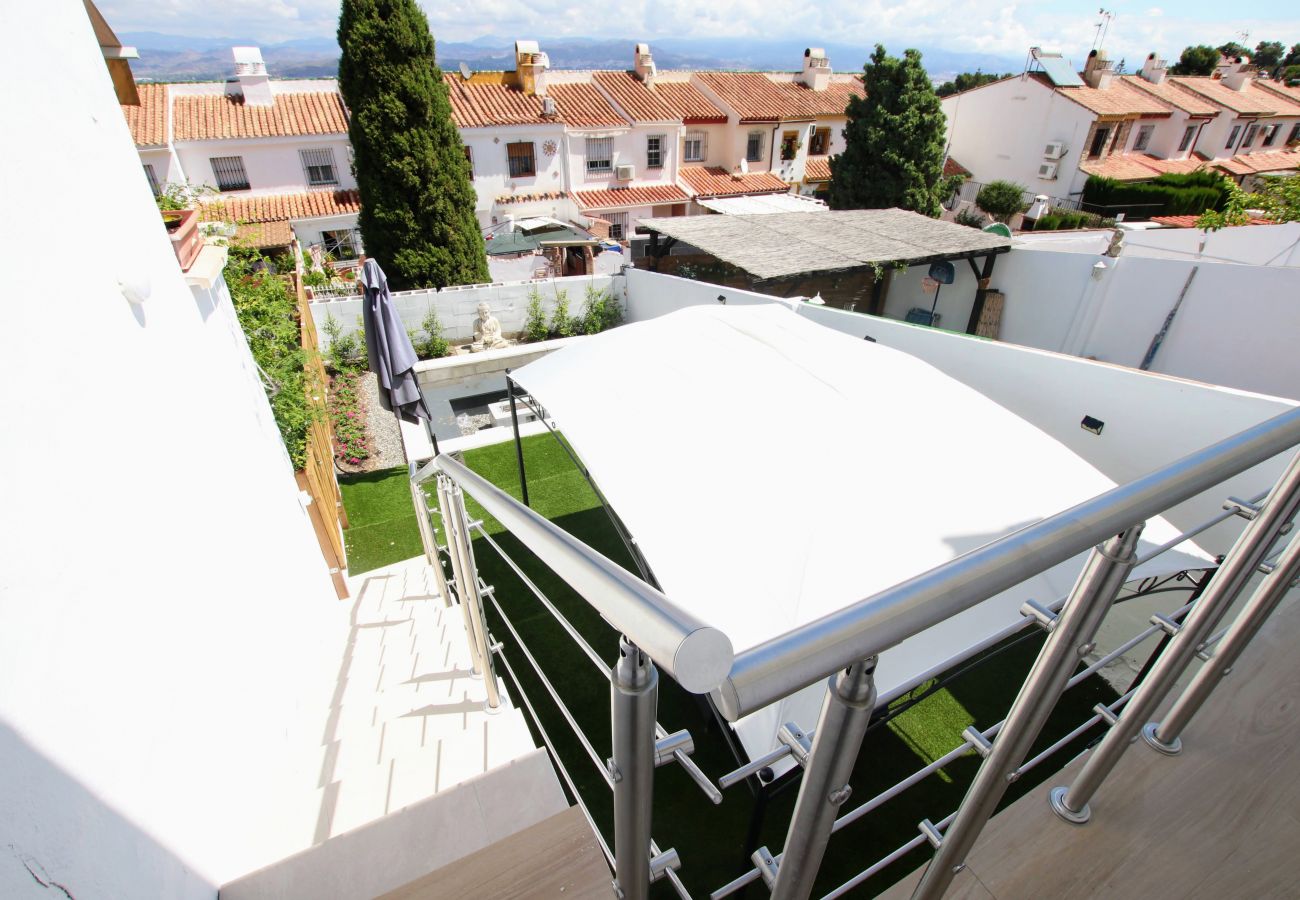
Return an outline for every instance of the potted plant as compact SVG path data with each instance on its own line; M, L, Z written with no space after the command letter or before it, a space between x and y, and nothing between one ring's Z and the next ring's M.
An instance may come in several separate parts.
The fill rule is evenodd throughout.
M162 210L161 215L182 271L188 271L197 257L203 245L202 235L198 228L198 210L191 209L181 210Z

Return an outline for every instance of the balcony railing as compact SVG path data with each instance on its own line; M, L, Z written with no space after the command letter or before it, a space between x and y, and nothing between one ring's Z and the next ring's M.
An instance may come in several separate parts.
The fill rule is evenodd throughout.
M446 454L410 469L425 549L447 602L460 604L476 667L495 688L494 661L505 666L564 779L595 831L624 899L643 900L655 880L667 879L680 897L689 896L679 874L683 859L674 848L661 851L651 835L655 767L679 763L712 804L723 802L723 791L785 757L797 763L802 780L783 849L776 853L760 847L748 872L711 892L718 899L762 880L775 898L808 898L831 837L973 749L983 760L958 809L921 822L916 835L825 895L840 897L915 849L931 843L936 853L912 897L943 897L1009 785L1079 736L1103 723L1108 729L1072 784L1051 791L1051 806L1066 821L1087 822L1090 799L1138 735L1164 753L1178 753L1183 730L1300 574L1300 537L1276 549L1300 507L1300 454L1293 458L1276 484L1249 500L1227 499L1222 512L1140 557L1136 550L1144 521L1300 444L1300 409L1292 410L1074 507L737 655L723 634ZM1004 720L982 729L968 727L961 745L846 812L850 775L871 716L891 699L877 697L872 674L880 652L1088 549L1092 550L1070 594L1050 604L1025 603L1022 621L969 651L972 656L1023 629L1042 628L1046 640ZM478 577L470 536L478 532L611 686L612 758L602 761L489 586ZM670 733L656 721L659 667L691 693L709 693L726 719L736 720L825 678L829 689L817 723L787 723L780 731L781 746L712 782L690 759L694 741L686 731ZM1095 635L1134 567L1235 516L1247 521L1234 546L1190 602L1170 611L1082 670L1079 663L1095 649ZM482 605L490 602L613 796L613 843L606 842L502 647L488 631ZM1167 641L1139 683L1032 758L1028 755L1062 693L1158 634ZM609 666L484 527L466 516L467 494L622 634L617 663ZM1195 658L1208 660L1160 723L1149 719ZM1256 572L1265 576L1230 626L1219 626ZM434 482L437 506L429 508L423 484ZM439 546L435 518L447 541Z

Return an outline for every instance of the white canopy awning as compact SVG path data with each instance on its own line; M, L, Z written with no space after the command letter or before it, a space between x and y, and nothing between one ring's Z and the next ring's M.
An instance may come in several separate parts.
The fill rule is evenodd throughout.
M748 214L767 214L791 212L825 212L829 209L822 201L787 193L770 193L767 194L707 199L696 199L699 205L715 212L729 215Z
M1056 440L991 400L912 356L817 325L782 306L697 306L581 340L518 370L513 377L545 405L635 539L667 596L729 635L737 653L1113 488L1115 483ZM1027 598L1046 603L1067 593L1082 565L1082 555L921 633L882 655L875 677L882 697L964 657L977 645L1021 619L1018 609ZM825 686L816 685L740 721L736 728L751 757L773 749L782 722L813 728ZM1144 576L1206 566L1210 559L1190 544L1188 552L1168 552L1136 571ZM1173 538L1177 529L1156 518L1144 530L1144 551Z

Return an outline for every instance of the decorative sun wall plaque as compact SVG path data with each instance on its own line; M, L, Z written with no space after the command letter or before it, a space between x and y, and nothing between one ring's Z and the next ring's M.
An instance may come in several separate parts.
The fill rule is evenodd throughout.
M553 156L556 154L558 147L556 142L552 140L548 140L543 143L543 152L548 156Z

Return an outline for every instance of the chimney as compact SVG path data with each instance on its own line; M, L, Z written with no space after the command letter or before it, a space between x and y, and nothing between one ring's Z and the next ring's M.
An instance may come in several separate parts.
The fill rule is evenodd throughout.
M1243 92L1247 90L1257 70L1256 66L1252 65L1249 58L1244 56L1234 58L1227 67L1222 76L1222 82L1224 86L1234 91Z
M1167 61L1159 58L1154 52L1148 55L1139 73L1142 78L1154 84L1161 84L1167 75Z
M832 72L828 57L823 48L807 48L804 54L802 69L798 81L810 89L817 91L825 91L830 81Z
M546 96L546 72L549 66L549 60L547 54L540 52L537 41L515 41L516 69L521 88L525 95L542 97Z
M652 85L657 74L657 70L648 43L636 43L634 53L634 69L636 77L648 85Z
M268 107L273 105L274 101L270 80L259 47L232 47L236 77L246 106Z
M1108 89L1113 79L1113 73L1112 64L1103 50L1091 50L1085 65L1083 76L1084 80L1090 87L1101 90Z

